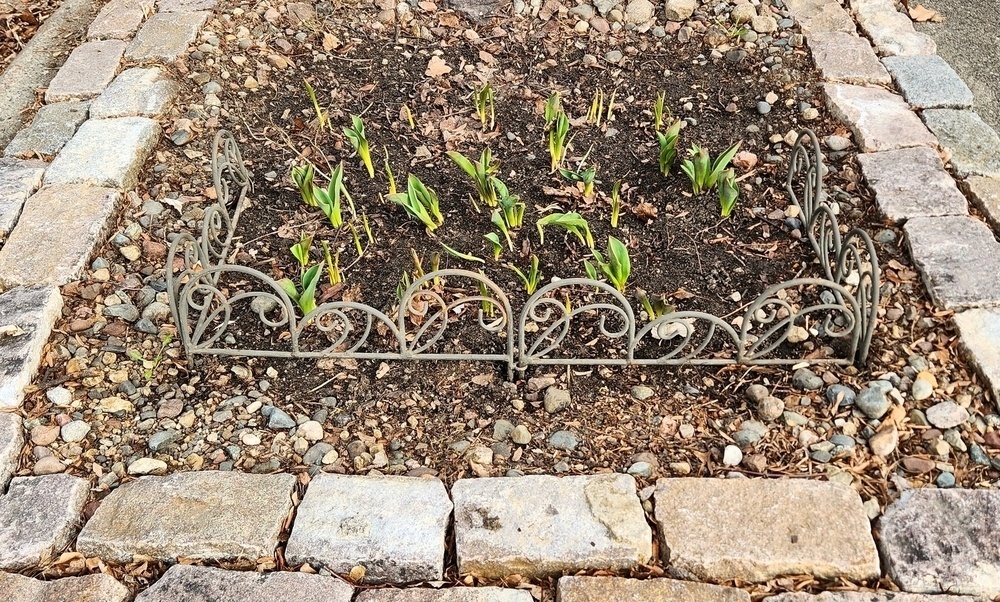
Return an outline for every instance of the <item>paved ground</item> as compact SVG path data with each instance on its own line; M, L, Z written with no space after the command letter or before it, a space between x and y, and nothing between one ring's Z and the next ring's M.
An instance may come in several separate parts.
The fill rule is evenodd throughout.
M975 94L974 108L993 129L1000 130L1000 42L1000 3L989 1L948 0L924 0L923 5L938 11L946 17L944 23L932 23L916 24L916 29L933 37L938 46L938 54L949 62Z

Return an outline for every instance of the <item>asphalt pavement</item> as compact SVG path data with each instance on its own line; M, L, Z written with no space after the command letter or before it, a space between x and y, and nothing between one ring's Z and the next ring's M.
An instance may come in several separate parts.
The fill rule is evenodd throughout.
M945 21L941 23L915 23L916 29L931 36L937 44L939 55L950 63L971 89L975 97L974 107L981 117L1000 133L1000 2L996 0L910 0L911 5L921 4L944 15Z

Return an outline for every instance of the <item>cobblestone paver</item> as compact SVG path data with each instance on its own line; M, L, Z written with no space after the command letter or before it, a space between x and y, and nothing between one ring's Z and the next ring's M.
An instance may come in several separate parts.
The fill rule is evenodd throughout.
M152 10L154 4L153 0L110 0L101 10L88 29L87 35L88 39L125 39L134 35L145 18Z
M876 593L866 592L825 592L818 595L813 595L802 593L788 593L766 598L763 602L988 602L980 598L966 596L948 595L934 595L914 594L899 592Z
M910 18L897 10L893 0L851 0L851 8L855 11L860 27L872 41L879 53L884 56L905 55L930 55L936 53L936 44L932 38L916 31Z
M966 594L994 598L1000 596L1000 538L996 537L996 519L1000 514L1000 490L948 490L927 488L904 492L899 500L888 508L880 521L880 546L886 561L887 572L902 589L908 592Z
M87 119L90 100L57 103L42 106L36 114L31 124L17 133L4 151L5 156L12 157L29 158L40 157L44 159L52 159L73 136L80 125Z
M557 585L557 594L559 602L608 602L613 600L635 602L750 602L750 595L741 589L669 579L656 579L640 580L611 577L561 577Z
M807 37L816 33L829 32L839 32L850 33L855 32L855 24L851 17L838 2L831 2L827 0L786 0L785 5L793 17L800 25L802 31Z
M159 67L151 68L133 68L123 71L99 97L94 100L90 108L90 118L97 119L134 116L156 118L162 117L171 106L178 93L178 85Z
M884 85L891 83L891 78L887 70L879 60L868 40L853 34L841 32L819 32L809 36L809 44L815 64L825 80L829 82L840 82L861 85L871 84Z
M862 580L879 577L879 559L861 499L853 489L827 482L795 480L679 478L658 480L655 493L655 518L663 545L661 549L664 562L703 580L718 582L736 579L760 582L782 575L810 575L818 578Z
M345 582L333 577L291 572L259 573L186 565L174 565L158 581L136 598L135 602L270 602L293 599L297 602L350 602L355 589Z
M459 573L499 579L512 574L526 576L543 576L589 569L627 569L648 561L652 553L652 535L636 493L635 481L631 476L619 474L569 477L527 476L516 478L484 478L458 480L451 490L455 508L455 533Z
M291 492L295 482L294 474L257 475L234 472L203 472L179 473L164 477L145 477L120 487L105 498L78 538L77 550L89 557L98 556L107 562L128 563L136 554L174 563L180 557L221 561L240 559L255 559L274 555L282 525L291 509Z
M209 11L214 9L217 4L217 0L160 0L158 4L158 9L162 12L180 12L203 11Z
M293 564L309 563L345 575L357 564L366 567L365 583L401 583L443 579L446 531L452 511L452 504L443 483L439 480L392 476L378 477L321 474L312 480L297 511L296 520L286 548L286 559Z
M956 313L953 319L960 335L960 342L966 356L984 379L987 386L991 392L994 400L1000 400L1000 310L973 309Z
M864 87L847 84L828 83L823 85L829 111L853 131L856 142L862 152L876 152L916 146L937 147L937 141L899 95L893 94L882 89Z
M18 477L11 480L9 489L6 494L0 497L0 570L23 570L48 564L71 543L79 528L82 510L89 493L89 483L86 479L65 475L52 475L37 477Z
M104 243L103 236L121 197L120 193L110 188L101 188L84 185L45 186L26 202L17 226L0 250L0 282L5 286L23 286L41 283L45 284L62 285L78 278L97 245ZM4 398L0 394L0 407L4 407ZM39 240L45 240L45 245L39 245ZM20 383L22 388L29 383Z
M41 185L46 165L39 161L30 161L7 158L1 158L0 163L0 233L5 235L10 232L20 214L24 203Z
M0 341L0 411L19 408L24 398L24 392L34 378L41 360L43 349L55 322L59 318L62 307L62 297L55 287L33 286L29 288L15 288L0 295L0 324L15 329ZM0 267L6 246L0 252Z
M914 217L954 215L968 215L967 201L945 169L937 152L927 147L914 147L878 153L860 154L857 157L868 185L875 194L876 203L881 214L893 222L899 223Z
M959 175L965 177L973 175L1000 177L1000 136L981 119L975 112L967 110L939 109L924 110L922 115L929 128L939 139L942 147L950 152L950 163Z
M964 188L970 200L988 221L995 231L1000 231L1000 178L996 178L980 176L971 176L964 183Z
M126 50L126 58L138 61L152 59L168 62L174 61L186 52L190 44L196 39L198 31L210 14L205 11L195 12L157 13L148 19Z
M906 100L914 108L922 109L929 108L970 108L974 100L972 92L945 60L936 55L917 55L915 56L904 56L886 57L883 61Z
M0 600L7 602L126 602L132 598L129 590L112 576L105 574L95 574L77 577L68 577L47 581L43 581L16 574L0 572Z
M918 218L909 220L904 227L911 255L935 304L940 308L949 309L995 306L1000 305L1000 281L995 277L1000 271L1000 245L986 224L971 217L952 217Z
M100 94L114 78L118 70L125 47L124 42L117 40L87 41L74 50L52 80L45 94L45 103L93 98Z
M0 412L0 495L4 492L17 467L18 457L24 444L24 437L21 417L11 412Z
M68 142L47 170L45 176L45 184L86 184L116 188L124 191L132 189L136 185L140 169L160 137L161 128L156 121L142 117L123 117L112 119L90 119L84 122L72 139Z
M511 589L495 587L480 587L472 588L465 587L442 590L418 589L399 589L368 590L360 593L355 602L530 602L534 600L528 592Z

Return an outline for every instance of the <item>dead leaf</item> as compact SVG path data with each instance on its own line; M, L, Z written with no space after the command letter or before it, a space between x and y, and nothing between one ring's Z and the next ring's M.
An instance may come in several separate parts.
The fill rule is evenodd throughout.
M430 77L438 77L446 74L452 71L451 67L448 66L445 61L438 56L432 56L429 62L425 74Z
M328 52L339 45L339 40L332 34L328 32L324 32L322 44L324 51Z
M643 201L636 206L633 211L634 214L641 219L648 220L654 220L658 211L655 205L645 201Z
M678 300L683 300L690 299L696 296L692 293L691 293L683 288L680 288L668 296Z
M471 382L479 386L485 386L491 383L494 379L494 375L490 373L485 373L472 377Z
M349 573L349 580L355 583L360 583L364 579L366 572L365 566L357 565L351 569Z
M747 171L754 168L758 162L758 158L754 153L747 151L740 151L733 159L733 165L742 170Z
M912 20L919 22L929 22L940 23L945 21L945 17L933 9L929 9L919 4L918 5L909 9L909 14Z

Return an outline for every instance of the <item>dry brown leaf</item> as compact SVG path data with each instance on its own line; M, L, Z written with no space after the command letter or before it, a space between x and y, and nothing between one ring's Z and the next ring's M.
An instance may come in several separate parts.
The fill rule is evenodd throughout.
M485 373L472 377L471 382L479 386L485 386L491 383L494 379L494 375L490 373Z
M939 23L944 22L945 18L938 12L932 9L929 9L919 4L918 5L909 9L909 15L914 21L921 22L930 22Z
M733 159L733 165L744 171L752 169L758 164L758 158L754 153L747 151L740 151Z
M452 71L451 67L448 66L444 60L437 56L432 56L429 62L425 74L430 77L438 77L446 74Z
M689 299L696 296L683 288L679 288L673 293L668 296L678 300L682 300Z
M339 45L339 40L332 34L328 32L324 32L322 44L324 51L328 52Z
M658 210L653 204L643 201L636 206L633 211L634 214L641 219L648 220L652 220L656 217Z

